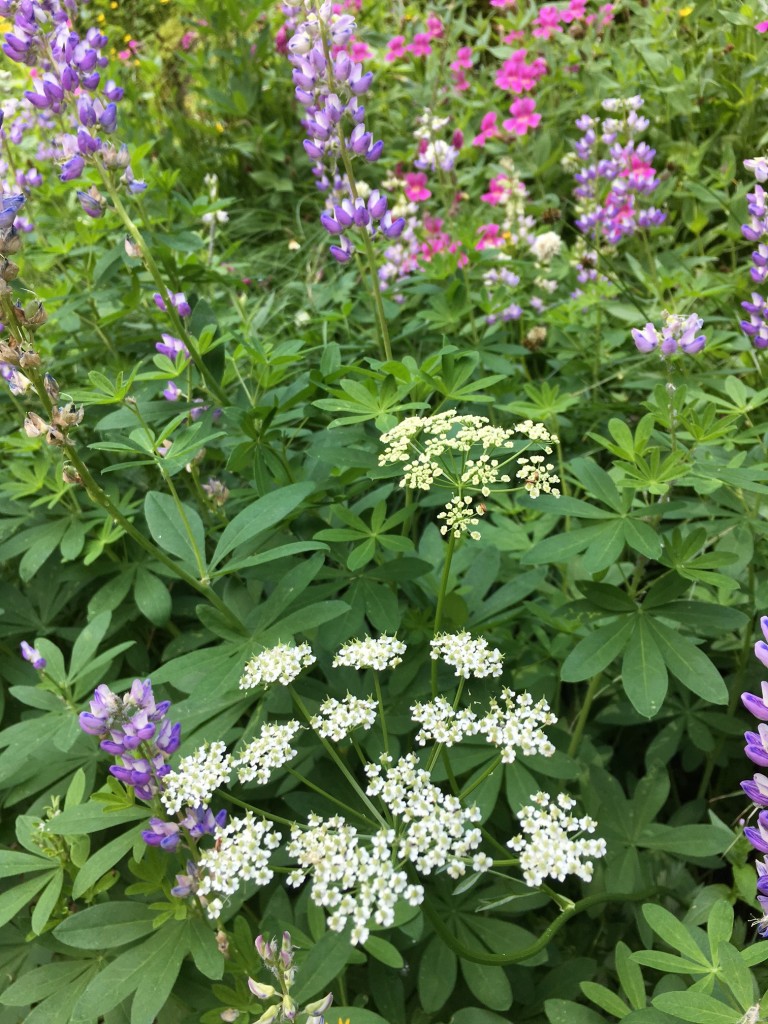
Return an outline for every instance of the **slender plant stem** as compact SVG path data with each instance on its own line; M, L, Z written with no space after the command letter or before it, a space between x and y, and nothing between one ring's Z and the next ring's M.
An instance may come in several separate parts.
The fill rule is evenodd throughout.
M347 813L370 825L371 821L368 817L337 798L332 796L319 786L294 769L288 766L286 771L308 788L322 796L330 802L341 808Z
M388 733L386 719L385 709L380 682L379 672L374 670L373 675L376 698L378 703L379 719L381 725L383 745L385 753L389 754Z
M597 673L590 679L584 699L576 721L567 752L569 757L573 757L578 750L583 732L587 722L593 701L598 689L603 674Z
M227 802L257 814L264 818L287 827L292 828L296 822L276 815L270 811L266 811L236 797L223 790L217 790L218 794Z
M494 772L501 762L501 754L498 754L489 764L479 777L460 792L459 799L463 802L465 798L477 788Z

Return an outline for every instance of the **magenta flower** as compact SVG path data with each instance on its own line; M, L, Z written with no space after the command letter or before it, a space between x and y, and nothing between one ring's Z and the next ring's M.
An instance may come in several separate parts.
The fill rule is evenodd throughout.
M404 191L407 198L411 201L417 202L424 201L430 198L432 194L427 187L427 177L425 173L421 172L412 172L405 175L405 182Z
M499 128L496 123L498 115L494 110L485 114L482 119L480 132L473 140L472 144L476 146L484 146L486 141L491 138L499 137L501 133Z
M387 52L384 59L389 62L405 58L406 54L405 41L405 37L399 34L388 41L387 48Z
M416 33L413 38L413 42L406 48L416 57L424 57L428 56L432 53L432 49L430 41L432 37L427 33Z
M426 20L427 35L431 38L441 38L444 34L444 27L442 22L438 16L434 14L429 14Z
M541 114L534 113L536 105L535 100L528 98L515 100L509 109L513 117L504 121L503 126L506 130L520 136L526 135L529 128L535 128L541 120Z

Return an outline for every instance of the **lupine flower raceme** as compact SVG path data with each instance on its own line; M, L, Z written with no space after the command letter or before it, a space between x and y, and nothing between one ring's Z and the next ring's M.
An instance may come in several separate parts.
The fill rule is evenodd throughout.
M757 922L757 932L762 937L768 937L768 788L768 777L760 771L751 778L740 784L749 799L759 808L756 826L749 826L744 829L744 836L763 858L756 862L757 878L757 899L763 911L761 918ZM746 745L745 750L747 758L763 770L768 766L768 698L768 682L761 681L761 697L750 693L742 693L742 701L746 709L760 721L756 731L745 732ZM762 616L760 622L764 639L755 644L754 653L761 665L768 669L768 616Z
M687 316L673 314L663 311L661 332L651 323L647 323L643 329L633 328L631 333L638 351L647 354L657 349L663 358L680 352L691 355L700 351L706 343L706 335L699 333L704 321L694 313Z
M756 248L752 253L752 266L749 273L755 285L762 286L768 277L768 205L762 183L768 180L768 158L758 157L744 161L744 166L754 174L756 181L754 191L747 194L749 221L741 227L743 237L748 241L756 244ZM742 301L741 306L749 315L749 319L740 320L741 330L749 337L756 348L761 349L768 347L768 308L765 297L759 291L753 291L750 300Z

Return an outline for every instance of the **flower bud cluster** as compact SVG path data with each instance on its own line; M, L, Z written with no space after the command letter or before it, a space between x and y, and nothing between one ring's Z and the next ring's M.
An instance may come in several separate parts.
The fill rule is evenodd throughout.
M662 327L660 335L653 323L647 323L643 329L633 328L631 333L638 351L648 353L657 349L662 357L681 352L692 355L700 351L706 343L706 335L698 333L703 324L703 319L694 313L687 316L671 314L665 310L662 314ZM768 344L768 335L765 343Z
M306 1014L306 1024L324 1024L324 1014L332 1004L333 998L331 993L300 1008L291 995L290 991L295 981L294 950L290 934L286 930L279 945L275 937L268 943L261 934L255 939L255 947L265 966L277 980L278 987L259 982L249 977L248 986L252 994L261 1001L265 1001L276 996L280 997L278 1002L272 1004L253 1024L270 1024L281 1021L293 1022L299 1013Z
M749 273L755 285L763 285L768 277L768 204L762 183L768 180L768 158L756 158L744 161L745 168L752 171L756 179L754 191L747 194L749 222L741 226L742 236L750 242L758 244L752 255L752 266ZM764 296L755 291L751 296L751 300L742 302L742 307L749 315L749 319L740 321L741 330L750 337L755 347L761 349L768 347L768 307Z
M79 720L81 729L91 735L102 737L100 747L119 759L122 763L110 767L110 773L123 783L133 788L140 799L150 801L162 787L161 780L171 772L167 759L178 749L180 741L180 725L171 723L167 716L171 701L155 702L150 680L135 679L128 692L121 697L113 692L106 683L96 688L89 712L80 713Z
M645 143L636 141L636 137L648 128L649 120L638 113L645 102L639 95L625 99L607 99L602 102L603 109L614 116L602 119L584 114L577 119L576 126L584 133L573 145L574 152L563 162L574 170L576 206L577 213L576 226L599 245L604 242L614 246L623 238L635 234L637 230L657 226L665 221L666 213L652 206L642 206L640 200L656 190L658 183L652 162L656 152Z
M293 682L304 668L312 665L316 659L307 643L298 646L281 644L255 655L246 665L238 686L244 690L260 687L267 688L275 683L286 686Z

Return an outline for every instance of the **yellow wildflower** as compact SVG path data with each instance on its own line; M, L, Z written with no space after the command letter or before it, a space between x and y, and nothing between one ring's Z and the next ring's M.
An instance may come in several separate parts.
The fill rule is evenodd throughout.
M688 5L679 9L678 13L680 18L685 18L689 16L694 10L694 6Z

